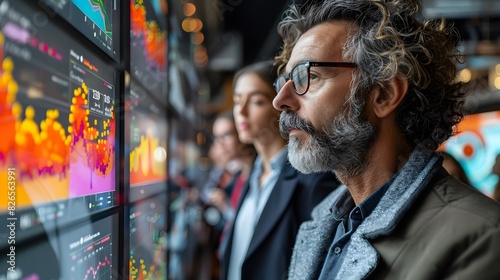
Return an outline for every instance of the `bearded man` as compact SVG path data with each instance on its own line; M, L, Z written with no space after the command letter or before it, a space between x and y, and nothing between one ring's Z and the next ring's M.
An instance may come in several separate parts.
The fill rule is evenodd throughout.
M335 0L310 2L302 7L292 6L277 29L285 42L282 51L276 60L282 69L274 85L278 93L273 102L274 108L281 110L280 129L283 136L289 140L288 157L294 167L304 173L333 171L345 186L334 191L313 210L313 220L303 223L298 233L288 275L291 279L500 279L500 205L476 190L456 180L442 168L442 159L434 150L453 134L453 128L464 116L464 95L461 84L456 82L458 52L456 47L455 30L444 22L429 20L422 23L419 19L420 2L416 0Z

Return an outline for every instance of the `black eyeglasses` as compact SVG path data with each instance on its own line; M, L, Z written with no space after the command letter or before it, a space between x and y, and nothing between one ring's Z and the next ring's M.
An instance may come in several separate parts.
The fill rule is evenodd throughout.
M354 68L358 66L354 63L350 62L313 62L309 61L300 63L295 66L290 73L280 76L275 80L274 86L277 92L281 90L288 80L292 79L294 91L299 95L304 95L308 91L310 83L310 68L314 66L315 67L331 67Z

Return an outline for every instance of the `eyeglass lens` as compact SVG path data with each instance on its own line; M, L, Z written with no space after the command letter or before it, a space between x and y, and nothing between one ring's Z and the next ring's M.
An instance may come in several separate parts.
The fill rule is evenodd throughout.
M352 62L307 62L305 63L301 63L297 65L292 69L291 73L278 77L274 85L277 92L281 90L288 80L291 79L295 92L299 95L303 95L308 91L310 84L310 70L311 66L324 67L337 67L354 68L358 66Z
M300 94L304 94L307 90L308 89L309 77L308 71L309 69L307 65L303 64L298 64L292 71L292 77L293 83L296 93Z
M306 64L299 64L293 68L290 74L279 77L276 81L275 86L276 91L279 92L283 87L287 81L287 80L291 78L293 82L293 86L295 91L299 94L303 94L307 91L308 87L309 80L309 76L308 72L309 68Z

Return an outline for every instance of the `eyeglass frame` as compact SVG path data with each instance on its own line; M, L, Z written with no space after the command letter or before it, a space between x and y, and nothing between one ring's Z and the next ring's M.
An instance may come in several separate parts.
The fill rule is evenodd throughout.
M236 136L236 132L234 131L228 131L220 135L213 135L213 142L215 143L219 143L226 142L231 138L235 137Z
M352 68L356 68L357 64L353 62L322 62L310 61L307 61L296 64L289 73L280 76L276 78L275 83L274 81L273 86L278 93L285 85L291 79L293 83L292 85L294 90L297 95L302 96L306 94L309 88L310 84L310 67L331 67ZM291 75L296 68L301 65L305 65L307 69L307 85L305 90L302 94L298 92L294 81L291 77ZM278 91L277 86L278 80L283 78L286 80Z

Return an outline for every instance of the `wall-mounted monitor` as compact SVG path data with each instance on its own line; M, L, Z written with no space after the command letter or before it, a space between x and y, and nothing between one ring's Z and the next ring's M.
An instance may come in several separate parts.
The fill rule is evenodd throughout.
M86 37L104 51L116 61L119 61L120 55L120 39L121 1L116 0L43 0L41 2L47 6L49 10L49 15L55 12L61 16L82 33Z
M60 250L61 254L60 258L61 268L61 279L75 280L86 279L117 279L120 270L118 266L119 260L119 237L120 233L119 224L119 217L117 213L97 221L89 222L68 229L59 235Z
M141 200L131 204L130 211L130 250L129 273L129 279L167 279L167 235L166 231L167 221L167 193L163 192L146 199Z
M129 178L130 182L130 201L133 202L150 196L157 193L166 191L167 169L167 119L166 109L153 100L142 86L133 79L132 79L129 98L130 106L130 150L129 154L130 162Z
M41 28L35 20L40 11L22 1L6 1L0 3L0 60L1 64L0 103L0 122L2 127L0 141L0 192L7 193L7 177L12 174L16 184L16 208L20 217L19 237L25 234L27 229L38 226L69 222L115 205L116 178L115 153L115 100L118 95L116 91L116 70L93 54L91 50L84 48L79 42L49 21ZM7 214L8 198L4 195L0 195L0 215Z
M115 279L119 279L119 238L120 234L119 225L119 215L115 213L100 220L87 220L76 225L70 226L60 233L52 232L45 233L30 242L18 243L12 247L14 256L12 265L2 257L0 265L0 279L22 279L39 280L46 279L50 280ZM7 254L12 253L3 250Z
M168 81L167 77L168 61L167 53L168 49L167 19L168 7L166 0L130 0L130 56L130 60L131 74L148 92L152 93L159 102L165 105L167 102L167 87Z

